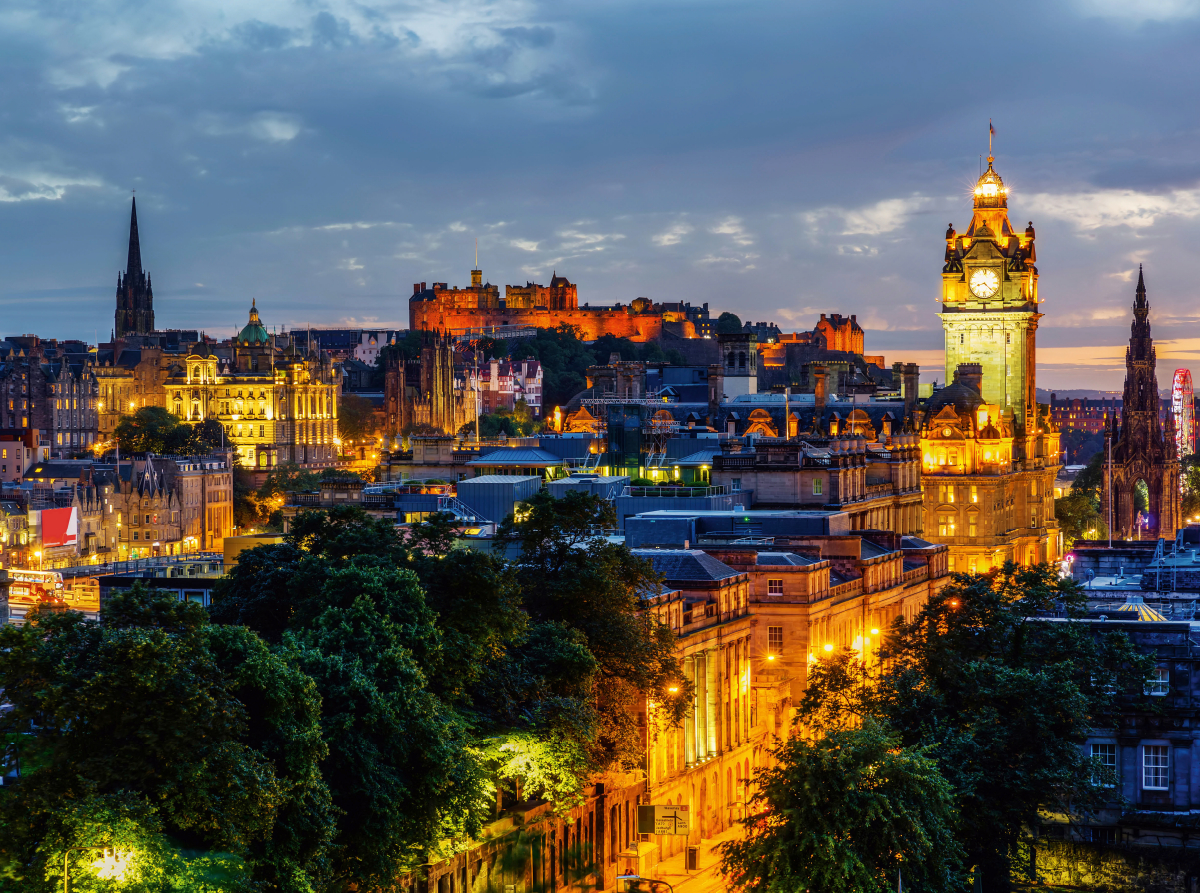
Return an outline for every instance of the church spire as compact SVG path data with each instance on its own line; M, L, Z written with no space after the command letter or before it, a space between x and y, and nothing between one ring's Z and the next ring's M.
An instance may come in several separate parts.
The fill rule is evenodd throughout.
M1146 289L1144 282L1142 265L1139 263L1139 276L1135 296L1135 309L1148 309L1148 303Z
M132 204L129 240L126 277L139 277L143 271L142 267L136 209L136 198L134 198Z

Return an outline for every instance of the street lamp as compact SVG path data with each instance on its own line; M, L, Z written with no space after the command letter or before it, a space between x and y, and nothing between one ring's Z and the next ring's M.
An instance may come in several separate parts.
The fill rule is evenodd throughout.
M69 893L69 853L80 851L102 851L94 864L99 878L107 880L123 880L128 870L131 853L111 847L99 846L81 846L68 848L64 853L64 893Z
M673 887L668 881L650 878L644 878L635 874L629 874L627 875L618 875L615 880L636 881L644 881L649 884L664 884L673 893Z

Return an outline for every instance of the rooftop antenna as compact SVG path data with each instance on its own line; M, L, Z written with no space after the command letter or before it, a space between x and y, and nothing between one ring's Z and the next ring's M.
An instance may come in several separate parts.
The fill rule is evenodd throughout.
M478 239L476 236L475 243L475 269L479 269L478 258Z
M993 140L995 133L994 127L992 123L992 119L989 118L989 162L993 161Z

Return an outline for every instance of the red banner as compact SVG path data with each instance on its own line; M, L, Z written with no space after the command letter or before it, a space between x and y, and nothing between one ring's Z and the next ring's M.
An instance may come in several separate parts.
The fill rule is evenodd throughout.
M42 530L42 544L43 548L74 545L77 543L78 529L78 518L76 509L72 507L66 508L46 509L41 512Z

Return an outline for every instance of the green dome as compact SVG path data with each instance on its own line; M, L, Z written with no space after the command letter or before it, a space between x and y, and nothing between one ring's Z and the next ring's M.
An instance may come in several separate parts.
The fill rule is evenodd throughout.
M252 304L247 325L243 328L238 336L237 340L240 345L268 344L269 338L268 333L261 323L256 306L256 301L252 300Z

